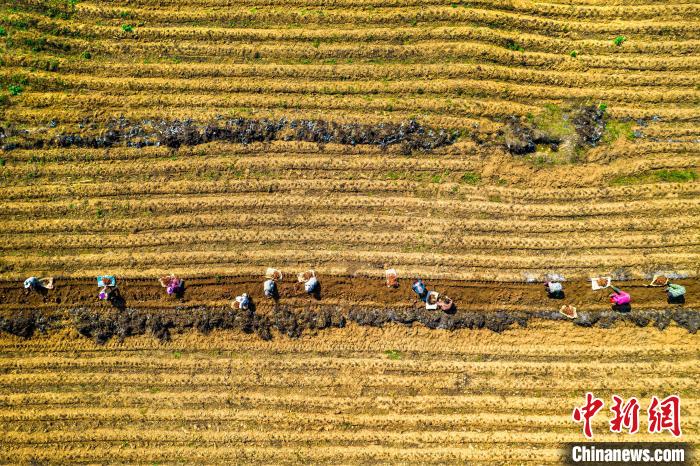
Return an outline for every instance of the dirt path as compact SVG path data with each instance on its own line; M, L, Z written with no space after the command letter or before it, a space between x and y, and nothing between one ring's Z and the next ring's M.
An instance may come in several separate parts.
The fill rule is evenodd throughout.
M427 280L428 288L451 296L460 310L477 311L512 310L530 311L558 309L563 303L572 303L581 310L603 311L610 308L607 291L592 292L589 282L577 281L565 283L566 298L562 300L549 300L541 284L448 281L444 280ZM274 303L264 297L262 291L263 277L244 276L186 280L186 290L181 300L167 295L156 279L119 279L119 288L127 306L135 308L173 308L185 306L216 306L228 304L240 293L247 292L256 303L258 312L264 313L272 309ZM279 286L280 296L279 304L302 309L314 305L364 306L378 308L405 308L414 306L417 297L410 287L413 280L402 279L398 289L388 289L380 279L320 276L321 288L321 300L316 300L305 295L302 284L294 281L295 277L287 276ZM45 297L35 294L26 294L20 281L0 281L0 310L24 309L30 307L45 310L53 310L98 305L97 296L98 289L94 280L56 279L56 288ZM633 309L662 309L675 307L666 303L666 295L662 288L650 288L641 280L616 283L632 295ZM685 307L691 309L700 307L700 284L694 278L676 281L687 288L687 299Z

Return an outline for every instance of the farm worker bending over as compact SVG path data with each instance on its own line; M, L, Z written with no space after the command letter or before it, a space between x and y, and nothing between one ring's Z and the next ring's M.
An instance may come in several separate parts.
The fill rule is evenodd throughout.
M544 286L549 298L554 299L563 299L564 297L563 287L561 283L557 282L545 282Z
M250 306L251 302L249 297L247 293L243 293L242 295L235 297L234 308L236 305L239 309L244 310L248 310Z
M264 294L267 298L276 299L278 296L278 292L276 283L273 279L269 279L264 282Z
M116 278L112 275L105 276L98 276L97 280L98 284L98 287L102 287L98 295L100 300L105 300L109 299L111 294L117 289Z
M47 278L38 279L35 277L28 277L24 282L24 288L28 291L32 291L39 292L45 290L53 289L53 277Z
M614 286L610 286L613 292L610 296L610 301L613 305L613 309L619 311L628 312L631 308L630 304L631 300L631 296L627 293Z
M610 296L611 303L619 305L628 304L631 300L631 296L627 293L614 286L610 286L613 292Z
M37 289L41 286L39 280L35 277L28 277L24 282L24 288L30 290L28 289L35 290Z
M307 280L304 285L304 286L306 293L311 294L315 293L318 289L319 283L318 279L314 276L313 276Z
M438 300L438 306L441 310L445 312L449 312L453 310L454 308L454 302L449 297L445 296L440 296Z
M683 304L685 301L685 297L686 289L682 285L674 284L669 283L666 288L668 299L668 304Z
M268 268L265 276L268 280L264 281L264 295L267 297L275 300L279 298L279 295L277 287L277 281L282 279L282 274L279 270L272 268Z
M173 274L166 276L159 279L161 285L165 288L168 295L175 294L181 291L184 286L184 281L179 278Z
M311 295L315 295L320 292L319 288L320 288L319 282L315 274L315 270L309 270L303 273L299 273L297 277L299 282L304 284L304 288L306 292Z
M397 273L395 269L389 269L385 271L386 281L386 283L388 288L398 288L399 286L398 277Z
M418 279L413 283L412 287L413 291L418 295L421 300L421 301L425 302L427 301L428 291L425 285L422 281L421 279Z

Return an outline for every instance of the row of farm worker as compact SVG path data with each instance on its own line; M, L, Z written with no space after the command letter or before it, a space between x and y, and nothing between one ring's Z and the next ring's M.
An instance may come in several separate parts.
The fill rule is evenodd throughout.
M456 306L453 300L445 295L428 289L422 279L416 278L411 287L427 310L440 310L448 313L456 311ZM612 284L612 277L595 277L590 280L593 291L611 289L609 297L613 309L622 312L631 311L631 295ZM681 285L671 283L665 275L656 274L648 286L655 287L663 287L667 294L669 304L684 304L686 289ZM120 296L115 275L101 275L97 277L98 295L99 300L113 300ZM276 301L280 298L279 285L283 278L282 272L274 268L267 268L263 289L264 296ZM304 289L306 293L320 299L321 284L314 270L310 270L297 274L297 281L304 284ZM185 288L184 280L171 273L158 279L168 295L181 296ZM30 277L24 281L24 288L28 291L44 293L54 288L54 277L42 278ZM552 299L565 299L564 286L560 281L548 281L543 284L548 297ZM232 303L233 307L246 310L253 304L248 293L241 293ZM399 288L398 272L394 268L385 270L386 284L387 288ZM570 318L577 318L576 308L570 304L561 306L560 312Z

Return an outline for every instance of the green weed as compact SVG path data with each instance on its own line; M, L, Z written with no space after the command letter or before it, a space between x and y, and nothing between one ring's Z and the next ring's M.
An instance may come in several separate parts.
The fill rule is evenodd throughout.
M393 349L395 350L389 350L385 351L385 353L389 359L394 360L399 360L403 357L400 351Z
M621 36L617 36L613 41L614 45L620 47L627 39L625 36L619 35Z
M471 185L476 185L481 181L481 177L480 174L473 172L466 172L460 177L461 182Z
M564 113L562 109L556 105L552 104L545 104L545 111L537 115L533 118L534 124L543 131L552 136L560 139L564 139L569 136L573 135L575 128L573 127L568 119L564 119Z
M510 50L523 52L524 48L519 44L512 39L508 39L505 43L505 47Z
M23 86L19 84L13 84L9 86L8 85L8 90L12 96L16 96L22 93L23 91Z
M125 24L121 26L122 31L130 33L133 32L134 29L132 25L128 24Z

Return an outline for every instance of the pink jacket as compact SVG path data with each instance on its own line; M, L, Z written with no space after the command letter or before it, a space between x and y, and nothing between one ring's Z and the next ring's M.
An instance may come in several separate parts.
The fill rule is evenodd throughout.
M610 302L616 304L616 305L620 305L630 303L631 299L630 295L629 294L625 292L620 290L619 292L616 292L610 296Z

